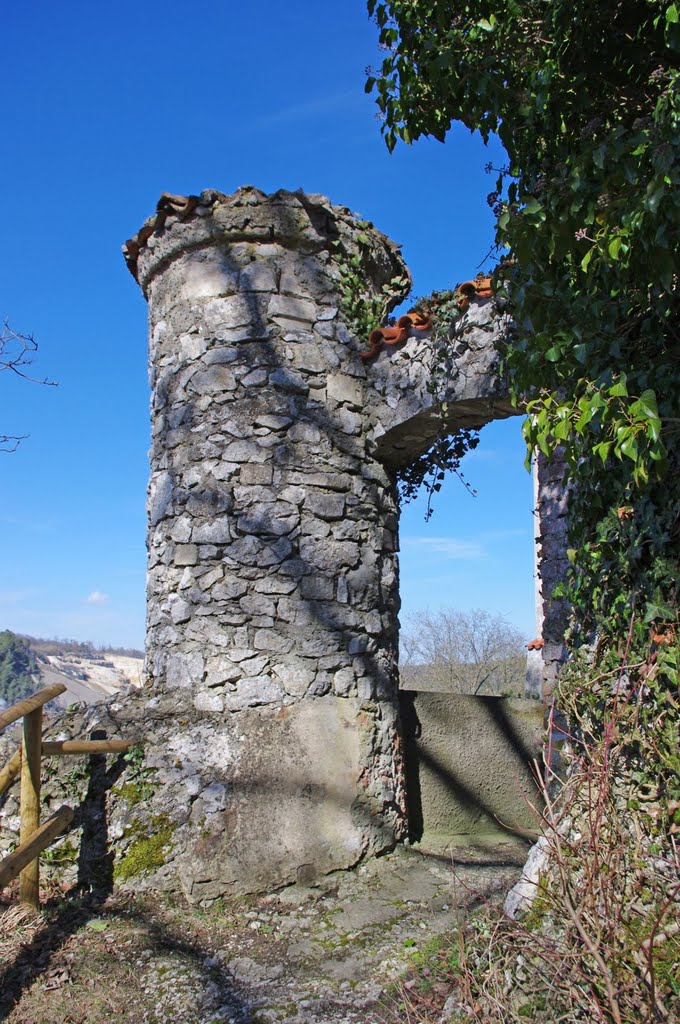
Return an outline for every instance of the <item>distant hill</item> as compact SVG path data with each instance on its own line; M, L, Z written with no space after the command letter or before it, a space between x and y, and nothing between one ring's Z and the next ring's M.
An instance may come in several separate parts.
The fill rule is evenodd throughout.
M4 629L0 634L0 699L9 705L29 696L39 685L40 672L37 656L27 639Z
M63 706L78 701L95 703L129 685L142 686L144 652L136 649L115 647L95 648L93 644L67 639L42 639L6 631L0 632L0 704L8 705L22 699L43 686L61 682L68 689L58 700Z

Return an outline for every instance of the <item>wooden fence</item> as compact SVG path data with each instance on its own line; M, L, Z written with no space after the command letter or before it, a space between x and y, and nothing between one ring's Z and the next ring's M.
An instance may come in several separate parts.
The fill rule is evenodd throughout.
M19 874L20 880L20 901L39 910L39 856L74 818L74 808L63 805L41 825L40 818L41 762L44 756L119 753L125 752L135 745L135 741L123 740L43 741L43 705L66 690L64 684L56 684L40 690L35 694L0 713L0 730L23 718L23 735L21 745L0 772L0 795L6 790L16 776L21 772L20 795L20 845L0 862L0 889L5 886Z

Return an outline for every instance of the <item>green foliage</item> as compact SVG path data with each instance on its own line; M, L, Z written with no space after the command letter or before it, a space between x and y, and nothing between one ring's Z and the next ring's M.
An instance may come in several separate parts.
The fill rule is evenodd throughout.
M155 770L145 766L145 755L143 747L139 745L131 748L124 756L126 767L124 779L115 789L116 796L126 802L130 807L147 802L152 798L158 784L155 780Z
M10 705L23 699L35 691L38 687L37 679L39 674L39 669L36 657L28 642L23 638L8 630L3 630L0 634L0 698L5 700Z
M597 5L579 0L489 0L452 5L441 0L368 0L387 52L380 72L368 78L367 91L376 90L388 146L429 134L443 141L453 119L502 141L509 157L488 199L497 214L497 242L505 264L496 289L507 292L519 332L505 358L517 402L527 402L525 434L530 451L537 445L548 455L561 445L577 487L573 505L572 597L583 632L595 628L613 638L619 634L632 603L648 620L677 609L677 572L671 569L680 539L677 444L680 362L677 225L680 215L680 28L677 4L659 0L605 0ZM612 516L622 505L634 508L634 530L616 531Z
M440 437L420 457L399 471L397 478L400 501L404 504L413 501L423 488L427 496L425 520L429 521L434 511L433 502L435 495L440 492L447 473L453 473L474 497L477 493L469 484L460 468L463 459L468 452L474 450L479 442L479 431L462 427L453 435ZM429 295L416 299L413 306L414 310L430 316L432 325L431 341L436 357L432 377L428 385L429 392L437 399L444 394L453 368L452 363L451 330L461 315L459 304L460 296L452 289L433 292ZM447 412L447 402L439 401L440 416L443 423Z
M406 298L410 290L411 282L409 277L397 274L381 288L381 293L376 295L366 289L366 280L371 277L367 270L374 258L374 241L369 233L373 226L371 222L358 220L354 226L359 230L349 235L345 232L333 243L334 261L340 273L339 291L341 298L341 308L344 318L356 336L367 342L371 331L387 323L388 314L395 305Z
M402 501L407 502L414 499L423 486L427 494L426 521L430 519L433 512L432 502L435 494L440 491L447 472L453 472L471 493L475 493L466 481L460 468L461 462L467 452L476 448L479 442L478 431L462 428L456 434L436 440L427 452L423 454L399 472L398 479L399 494Z

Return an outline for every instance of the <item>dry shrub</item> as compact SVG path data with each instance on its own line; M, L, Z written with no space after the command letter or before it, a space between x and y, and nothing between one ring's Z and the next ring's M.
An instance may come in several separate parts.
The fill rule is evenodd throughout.
M545 803L541 829L549 855L549 867L536 886L532 907L518 920L483 914L469 924L464 937L459 984L468 1019L481 1023L599 1021L626 1024L680 1020L680 857L677 844L677 749L673 738L677 733L677 671L672 666L672 651L661 651L643 663L619 668L588 681L587 699L576 666L560 691L575 731L568 741L566 782L559 782L548 768L540 781Z

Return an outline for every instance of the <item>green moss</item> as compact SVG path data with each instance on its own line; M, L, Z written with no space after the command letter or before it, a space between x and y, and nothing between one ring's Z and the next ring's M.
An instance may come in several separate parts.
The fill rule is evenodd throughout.
M546 878L541 878L538 883L536 893L531 907L522 920L523 925L530 931L536 931L542 926L551 908L551 900Z
M147 824L135 819L125 835L134 837L125 855L114 867L114 881L121 882L151 871L165 863L173 846L172 837L175 826L166 813L154 816Z
M144 749L140 746L134 746L125 756L126 766L125 781L115 787L114 792L118 798L122 799L131 807L150 800L157 786L154 780L155 773L154 769L144 767Z
M124 801L131 807L144 802L150 798L154 790L154 786L152 783L139 781L131 781L123 784L115 789L117 796Z
M543 996L536 996L536 997L523 1004L517 1011L519 1017L522 1018L529 1019L534 1018L536 1014L544 1011L547 1007L547 999Z

